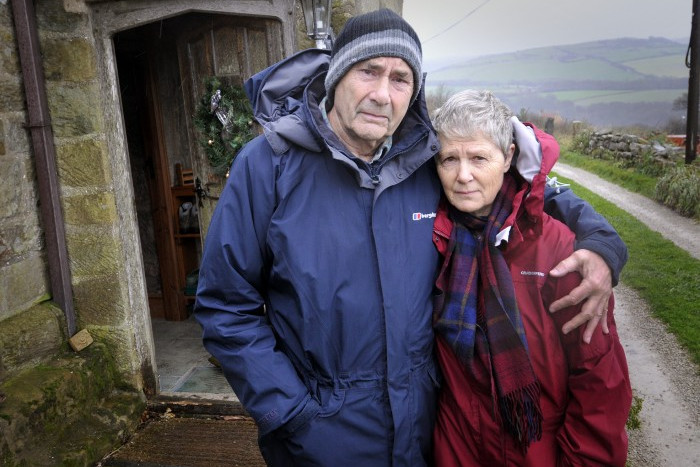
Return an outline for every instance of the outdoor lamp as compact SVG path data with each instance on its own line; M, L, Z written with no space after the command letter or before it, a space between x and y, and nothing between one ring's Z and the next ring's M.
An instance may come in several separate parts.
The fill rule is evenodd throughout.
M320 49L330 49L332 42L332 32L330 23L331 17L331 0L301 0L306 26L308 36L316 41L316 47Z

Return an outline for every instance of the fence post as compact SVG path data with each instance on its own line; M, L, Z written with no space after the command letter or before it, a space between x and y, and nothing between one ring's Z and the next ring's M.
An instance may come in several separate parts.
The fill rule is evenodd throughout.
M686 164L691 164L696 157L698 137L698 109L699 105L698 88L698 62L700 59L700 38L698 28L699 19L698 14L698 4L700 0L693 0L692 22L691 29L690 41L686 58L686 66L690 69L689 76L688 98L686 140L686 147L685 160Z

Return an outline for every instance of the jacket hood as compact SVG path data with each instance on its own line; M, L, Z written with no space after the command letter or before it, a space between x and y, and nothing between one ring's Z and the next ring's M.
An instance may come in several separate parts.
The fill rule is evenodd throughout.
M315 110L325 95L324 79L330 62L330 51L317 49L305 49L257 73L245 82L244 87L251 104L254 116L263 128L265 136L275 152L280 153L285 152L291 143L312 151L320 151L324 144L324 139L313 123ZM424 124L432 130L425 101L424 86L422 86L418 96L409 109Z
M288 149L290 142L313 151L319 151L321 147L317 136L310 132L303 117L303 101L306 88L318 75L327 71L331 52L319 49L306 49L279 62L257 73L245 82L244 88L250 101L254 116L263 128L265 136L275 152L282 153Z
M511 172L517 172L525 181L516 196L511 214L504 224L504 230L515 225L516 219L520 216L527 216L539 235L542 224L541 219L544 213L544 193L548 175L559 157L559 147L554 137L541 130L531 123L522 123L514 116L512 120L517 150L515 161L515 168L511 167Z

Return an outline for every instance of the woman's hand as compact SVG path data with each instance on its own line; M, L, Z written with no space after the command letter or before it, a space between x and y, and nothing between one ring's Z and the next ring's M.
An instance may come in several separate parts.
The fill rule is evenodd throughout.
M583 337L584 342L590 343L591 337L598 324L601 323L603 333L608 335L609 331L607 324L607 308L612 289L612 276L609 268L601 256L589 250L582 249L576 251L570 256L562 261L550 271L550 276L561 277L571 272L578 271L582 277L582 282L567 295L557 300L550 305L549 312L554 312L577 304L585 300L582 306L582 311L562 326L562 332L565 334L587 322Z

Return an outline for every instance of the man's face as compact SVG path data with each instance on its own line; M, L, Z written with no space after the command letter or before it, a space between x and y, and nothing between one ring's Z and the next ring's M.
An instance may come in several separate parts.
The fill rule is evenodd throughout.
M329 120L334 131L353 153L362 158L371 157L376 149L388 136L392 135L403 119L408 109L414 87L412 70L403 59L392 57L379 57L357 63L342 77L335 88L334 105L329 114Z
M438 156L437 171L448 201L458 210L478 216L485 216L489 214L493 203L503 183L504 175L509 169L515 146L511 146L508 154L503 154L502 150L488 139L481 137L471 140L446 138L440 135L441 150Z

